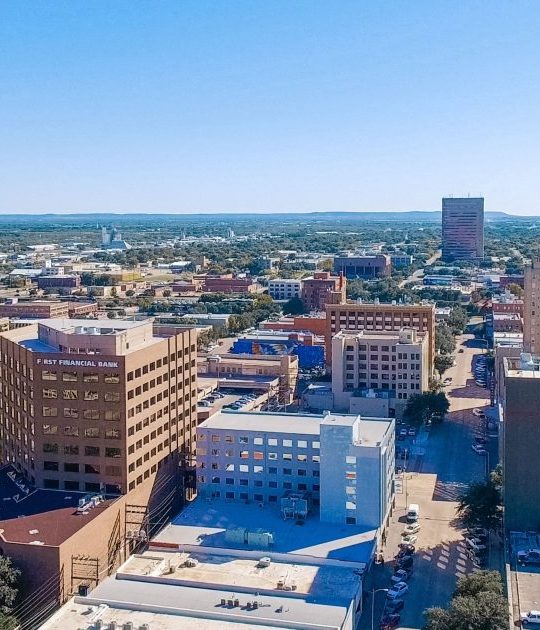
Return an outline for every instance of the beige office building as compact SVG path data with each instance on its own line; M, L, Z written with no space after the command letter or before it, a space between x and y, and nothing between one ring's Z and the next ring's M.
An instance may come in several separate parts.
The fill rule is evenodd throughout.
M428 389L429 381L429 335L409 328L405 328L397 332L369 331L341 331L334 336L332 342L332 389L334 409L340 411L353 411L366 415L372 411L391 412L400 416L411 396L422 393Z
M524 271L524 304L523 339L524 351L536 355L540 355L540 257L536 257L532 260L532 264L526 267Z
M403 328L411 328L421 333L428 333L428 361L427 366L428 374L432 375L435 350L435 306L431 304L393 304L371 303L347 303L326 306L327 321L326 326L326 361L329 368L332 364L332 339L336 333L342 330L351 331L399 331Z
M27 480L29 485L39 488L114 494L127 493L152 477L164 461L178 456L178 451L189 450L196 424L196 331L174 327L154 327L151 320L139 321L56 319L31 325L0 334L2 385L0 396L0 437L1 459L15 467Z

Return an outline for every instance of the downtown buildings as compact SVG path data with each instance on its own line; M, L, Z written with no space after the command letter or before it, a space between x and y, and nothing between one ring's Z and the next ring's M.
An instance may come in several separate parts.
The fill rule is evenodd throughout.
M442 257L444 261L478 261L483 259L484 255L484 198L458 198L448 197L442 199Z

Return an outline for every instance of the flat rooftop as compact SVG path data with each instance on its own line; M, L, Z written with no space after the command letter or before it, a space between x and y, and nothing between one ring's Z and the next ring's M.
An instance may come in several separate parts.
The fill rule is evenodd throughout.
M355 596L359 583L357 570L349 567L331 565L305 564L272 560L269 566L264 567L260 565L259 558L247 558L233 555L213 554L204 550L200 552L173 552L155 549L139 555L131 556L118 571L117 578L144 576L148 579L165 577L168 583L190 584L196 588L210 584L221 589L229 589L233 592L273 592L277 595L283 595L283 589L278 589L278 583L282 581L295 586L294 594L309 595L313 600L338 599L342 598L346 600Z
M69 319L62 318L58 319L49 319L42 322L42 324L54 330L75 334L89 334L110 335L119 334L126 330L142 327L152 323L152 319L148 319L135 321L131 320L91 319L93 320L83 319ZM75 328L82 328L84 332L78 333Z
M292 519L283 520L278 506L251 504L214 499L209 500L199 497L177 516L158 535L153 541L160 543L167 543L183 547L189 545L193 552L198 548L207 552L210 548L234 550L250 550L256 554L269 555L273 553L282 553L356 563L360 566L370 562L376 544L376 531L359 526L328 523L321 523L317 515L309 515L306 521L301 524ZM261 528L273 534L274 543L271 549L241 544L236 545L224 539L226 531L235 528L244 528L253 531Z
M59 545L100 514L113 503L114 499L105 500L95 507L83 513L77 513L78 501L86 496L86 493L36 489L29 488L11 466L5 466L0 471L0 513L2 517L0 521L0 539L24 544L45 545L55 546Z
M329 413L325 415L319 414L300 414L247 411L221 410L210 417L198 426L199 428L224 430L229 431L245 431L265 433L292 433L319 436L321 424L331 425L350 426L359 421L359 434L362 444L366 446L379 444L384 438L392 425L392 420L385 418L363 418L356 414L345 414Z

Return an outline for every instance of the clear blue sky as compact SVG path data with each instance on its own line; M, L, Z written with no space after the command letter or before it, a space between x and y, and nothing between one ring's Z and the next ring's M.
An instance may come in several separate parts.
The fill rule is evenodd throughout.
M487 209L540 215L540 2L536 0L394 0L215 0L1 0L0 5L0 212L249 212L436 209L443 194L484 194Z

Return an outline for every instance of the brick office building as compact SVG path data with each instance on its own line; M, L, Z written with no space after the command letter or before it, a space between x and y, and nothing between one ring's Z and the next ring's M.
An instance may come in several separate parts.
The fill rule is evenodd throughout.
M323 311L326 305L331 304L340 304L344 302L346 298L346 279L343 275L337 276L330 275L330 272L316 272L312 278L308 278L303 281L302 294L302 300L306 311Z
M327 366L332 366L332 339L336 333L343 330L350 331L366 330L371 331L398 331L404 328L411 328L419 332L429 332L428 359L428 374L432 375L435 350L435 306L431 304L416 304L348 303L344 304L327 306L326 311L327 316L326 327L326 360Z

